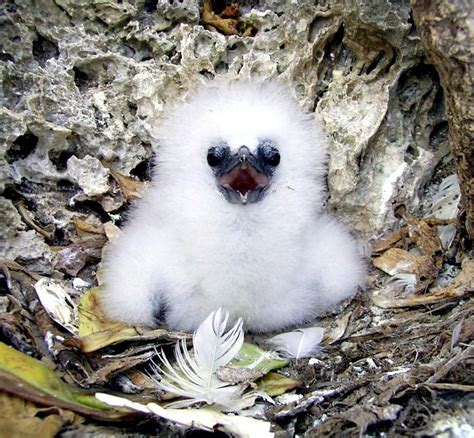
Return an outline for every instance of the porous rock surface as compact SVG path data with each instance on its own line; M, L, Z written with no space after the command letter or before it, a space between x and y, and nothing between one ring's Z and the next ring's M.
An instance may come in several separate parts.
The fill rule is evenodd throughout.
M139 0L135 1L90 0L22 1L6 0L0 8L1 105L0 110L0 213L2 217L2 256L15 259L21 254L36 269L48 272L57 256L49 246L69 243L74 236L73 217L92 215L102 221L120 218L126 203L103 160L125 175L147 180L154 137L166 104L181 98L205 80L216 76L247 77L258 75L265 78L286 77L305 111L315 111L324 123L329 141L328 208L366 238L378 234L394 225L393 206L403 202L415 214L429 201L423 195L453 170L447 143L447 128L443 94L436 71L426 60L406 3L381 0L347 2L340 0L309 2L270 1L246 2L242 19L258 29L255 36L228 36L207 30L200 22L201 6L198 1ZM22 200L40 226L54 225L56 231L50 241L23 222L14 204Z

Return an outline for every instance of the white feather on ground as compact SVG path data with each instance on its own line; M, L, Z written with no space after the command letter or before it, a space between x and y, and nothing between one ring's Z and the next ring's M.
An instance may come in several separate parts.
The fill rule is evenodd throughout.
M246 386L235 385L219 380L215 373L217 369L228 364L237 354L242 346L244 338L241 319L226 332L227 321L229 317L228 313L219 309L208 316L195 332L193 336L193 353L189 353L185 340L178 341L175 347L176 366L173 366L163 352L157 354L162 365L156 365L156 375L152 376L159 388L185 398L167 405L168 407L181 408L204 402L224 411L235 411L251 406L254 402L257 394L253 392L244 393Z
M310 357L321 349L320 344L323 338L324 332L324 328L318 327L310 327L308 328L302 328L291 332L285 333L272 337L268 341L275 349L288 357L298 359Z

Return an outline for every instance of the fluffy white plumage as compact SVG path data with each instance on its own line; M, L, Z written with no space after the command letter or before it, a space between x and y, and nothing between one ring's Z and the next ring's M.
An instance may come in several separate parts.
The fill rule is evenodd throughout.
M343 226L320 210L324 194L325 138L319 125L312 116L303 113L283 86L253 81L241 81L208 86L169 112L160 129L155 172L153 184L132 213L109 259L102 304L107 316L135 325L155 326L158 313L164 314L169 328L192 331L213 311L221 307L229 311L232 319L243 318L245 329L257 332L277 330L313 319L318 313L352 294L363 281L364 267L353 240ZM244 145L254 154L262 138L271 140L279 149L281 161L273 173L265 196L258 202L243 204L229 202L218 187L215 174L207 162L208 149L217 142L225 142L233 155Z

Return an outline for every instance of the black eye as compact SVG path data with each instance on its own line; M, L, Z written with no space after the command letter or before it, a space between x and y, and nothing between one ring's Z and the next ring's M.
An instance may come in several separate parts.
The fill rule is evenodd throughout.
M213 147L208 150L207 159L207 161L210 167L216 167L222 164L225 158L225 149L221 147Z
M272 147L265 150L264 151L264 159L265 163L273 167L275 167L279 165L281 159L280 154L276 148Z

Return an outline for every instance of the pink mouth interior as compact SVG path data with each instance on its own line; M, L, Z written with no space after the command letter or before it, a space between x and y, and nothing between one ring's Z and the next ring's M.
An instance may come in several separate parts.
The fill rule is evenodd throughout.
M230 188L235 191L237 191L243 195L258 188L265 187L268 183L268 177L264 174L259 172L252 166L245 163L237 166L227 173L220 177L220 183L223 187Z

